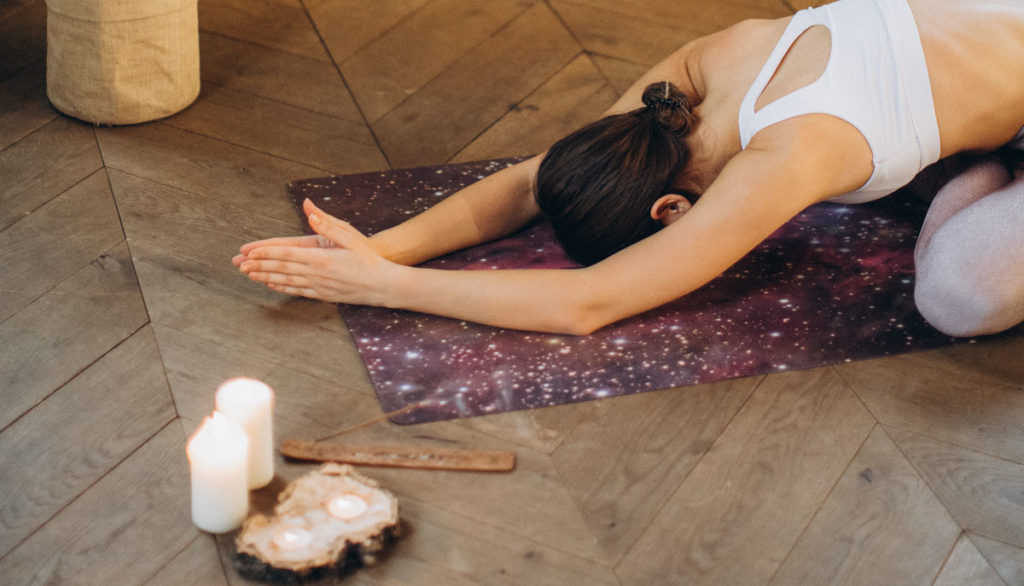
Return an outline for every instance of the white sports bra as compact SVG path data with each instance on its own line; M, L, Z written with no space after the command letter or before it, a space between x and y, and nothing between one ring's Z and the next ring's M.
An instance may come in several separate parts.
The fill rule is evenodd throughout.
M856 191L833 198L836 202L859 203L874 200L889 194L910 182L921 169L939 159L941 146L927 66L914 17L905 0L841 0L822 7L803 10L795 14L742 102L739 114L740 143L744 149L753 136L763 128L799 115L816 113L832 115L850 123L863 135L872 151L874 170L867 182ZM814 82L754 111L755 104L794 42L808 29L818 25L827 26L831 36L831 53L824 73Z

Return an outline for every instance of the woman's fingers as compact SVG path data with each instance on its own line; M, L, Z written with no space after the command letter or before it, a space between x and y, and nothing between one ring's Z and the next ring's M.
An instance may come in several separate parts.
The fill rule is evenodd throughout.
M369 248L368 239L350 224L327 214L318 208L307 199L304 203L304 210L307 214L309 224L314 231L338 245L344 248L352 249Z
M240 268L241 271L248 274L257 272L262 273L276 273L294 275L308 274L309 270L308 265L302 262L293 260L281 260L277 258L270 257L268 258L250 258L241 263ZM294 255L287 255L293 257Z
M317 299L323 298L313 288L279 284L273 283L267 283L267 287L271 289L285 294Z
M265 239L247 243L241 246L240 251L241 256L247 255L254 249L270 246L316 247L322 247L322 241L315 235L308 236L280 237Z

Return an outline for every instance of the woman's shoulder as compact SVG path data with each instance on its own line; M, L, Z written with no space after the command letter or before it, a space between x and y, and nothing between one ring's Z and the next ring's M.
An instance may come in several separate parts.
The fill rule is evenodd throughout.
M691 43L692 47L690 58L696 63L707 78L729 78L752 67L759 68L780 38L791 17L787 17L779 19L749 19L741 21L720 31L701 38Z
M714 113L707 110L727 112L738 110L739 102L781 35L789 19L785 18L780 20L753 19L740 21L725 29L690 42L676 54L679 69L686 71L702 102L710 97L711 101L705 107L705 115L714 118Z

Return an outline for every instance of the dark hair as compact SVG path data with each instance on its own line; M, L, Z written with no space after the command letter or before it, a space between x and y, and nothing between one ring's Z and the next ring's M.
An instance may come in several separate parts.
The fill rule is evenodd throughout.
M662 225L650 217L650 208L660 196L673 192L672 183L689 162L690 154L684 139L695 124L696 118L685 95L668 81L650 84L645 90L642 99L645 106L631 112L605 117L567 136L553 145L542 160L537 174L536 199L541 212L551 221L560 244L572 258L586 265L597 262L656 232Z

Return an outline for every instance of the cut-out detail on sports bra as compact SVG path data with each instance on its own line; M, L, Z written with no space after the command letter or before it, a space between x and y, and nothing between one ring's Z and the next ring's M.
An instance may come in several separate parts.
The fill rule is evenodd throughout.
M855 203L877 199L909 183L919 171L939 158L940 143L927 67L913 15L905 0L841 0L818 8L806 9L795 14L745 96L739 112L739 129L743 148L759 130L803 114L827 114L846 121L861 133L871 150L874 169L871 177L856 192L836 197L834 201ZM755 102L765 89L793 44L805 31L817 25L826 26L831 36L831 52L824 72L812 83L789 93L754 111Z
M831 56L831 33L825 25L814 25L801 32L794 40L784 54L778 65L772 73L763 89L759 94L754 105L754 113L757 114L767 106L797 91L816 83L827 70ZM823 59L818 55L810 55L808 60L813 61L815 66L811 73L801 76L808 78L799 80L799 85L791 89L785 89L775 92L776 84L783 84L791 80L779 79L780 75L787 76L791 69L800 65L789 61L794 58L803 59L808 58L802 55L798 57L794 54L803 51L810 51L810 48L801 46L802 42L814 43L809 35L824 34L827 42L827 48Z

